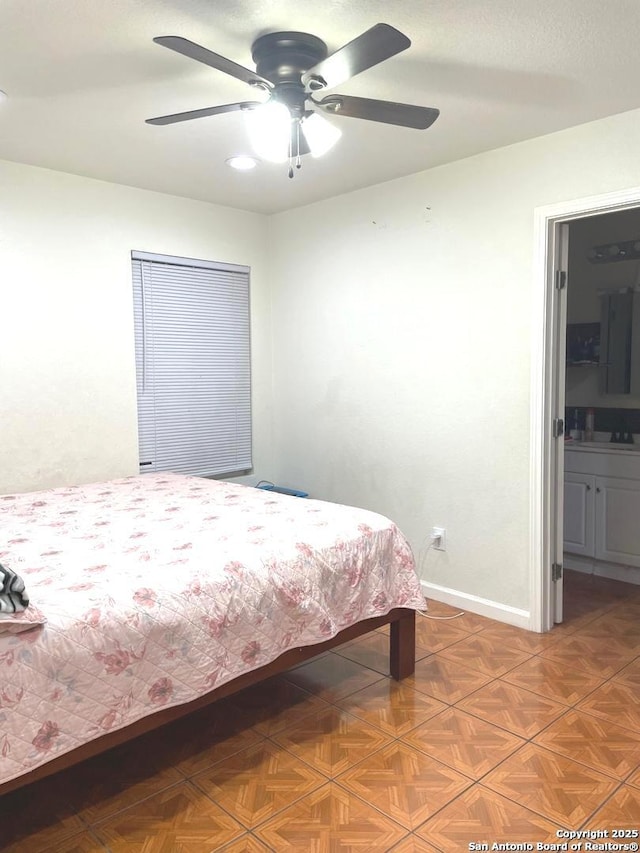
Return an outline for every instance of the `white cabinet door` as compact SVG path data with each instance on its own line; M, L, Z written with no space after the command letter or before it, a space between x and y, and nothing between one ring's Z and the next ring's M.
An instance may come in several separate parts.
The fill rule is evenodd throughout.
M595 552L595 533L594 516L596 479L593 475L565 472L564 485L564 551L575 554L593 557ZM640 490L638 494L640 499Z
M640 481L598 476L596 483L596 504L595 508L596 528L596 558L632 566L640 567Z

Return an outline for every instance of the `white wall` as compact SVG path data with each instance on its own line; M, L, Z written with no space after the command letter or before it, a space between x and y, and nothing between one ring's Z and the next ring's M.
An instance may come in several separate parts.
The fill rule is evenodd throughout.
M36 168L0 161L0 494L137 474L138 462L130 251L139 250L250 265L251 269L252 353L253 365L254 460L257 471L272 469L270 311L267 272L266 220L264 216Z
M533 230L535 207L640 184L640 110L485 154L273 217L270 226L273 246L274 398L277 474L281 482L306 489L315 496L365 506L391 516L408 535L422 562L423 577L431 583L523 610L529 610L529 453ZM425 538L432 524L447 528L447 553L430 551L423 560Z

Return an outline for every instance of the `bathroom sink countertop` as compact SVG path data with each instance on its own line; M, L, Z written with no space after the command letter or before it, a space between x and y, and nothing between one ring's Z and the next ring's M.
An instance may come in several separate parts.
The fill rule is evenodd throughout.
M629 444L625 443L615 443L608 441L585 441L567 440L564 445L566 449L576 450L599 453L640 453L640 443Z

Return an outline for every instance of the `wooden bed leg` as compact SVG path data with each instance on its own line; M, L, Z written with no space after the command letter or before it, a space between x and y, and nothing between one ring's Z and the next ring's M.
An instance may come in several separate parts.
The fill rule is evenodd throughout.
M392 677L396 680L400 680L413 674L415 667L415 611L410 610L398 620L390 622L390 669Z

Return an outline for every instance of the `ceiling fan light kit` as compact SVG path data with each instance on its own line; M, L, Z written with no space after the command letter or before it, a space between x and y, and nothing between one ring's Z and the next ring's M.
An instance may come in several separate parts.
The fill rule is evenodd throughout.
M298 162L302 155L309 153L314 157L320 157L329 151L342 135L341 131L321 116L315 113L306 114L301 118L293 118L285 105L274 99L257 108L246 112L245 117L249 138L255 152L261 159L275 163L284 163L289 159Z
M301 122L302 130L308 143L312 157L320 157L327 153L338 141L342 135L342 131L317 113L313 112L309 115L305 116Z
M245 112L245 121L251 145L258 157L269 162L280 163L285 162L288 157L291 131L291 117L286 106L275 100L271 100L256 108Z
M438 109L332 93L318 101L313 95L339 84L408 48L411 43L407 37L389 25L380 23L374 26L329 56L325 42L314 35L296 32L269 33L258 38L252 45L252 57L256 65L255 72L186 39L176 36L155 37L154 42L236 78L268 96L266 101L244 101L148 119L148 124L165 125L235 111L244 111L250 140L258 156L271 162L289 162L289 178L301 167L301 157L308 153L317 158L328 152L340 138L342 132L320 114L350 117L417 129L427 129L438 118Z

